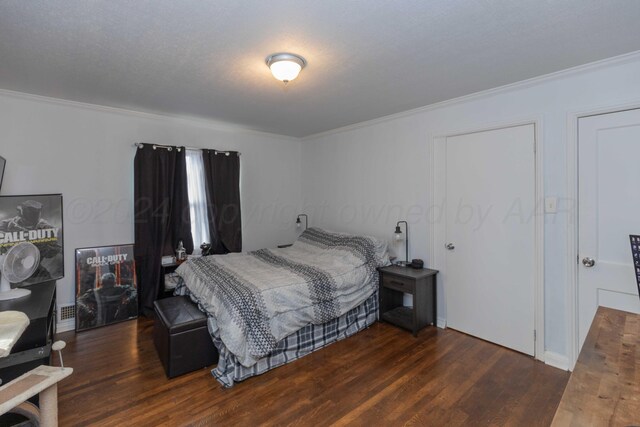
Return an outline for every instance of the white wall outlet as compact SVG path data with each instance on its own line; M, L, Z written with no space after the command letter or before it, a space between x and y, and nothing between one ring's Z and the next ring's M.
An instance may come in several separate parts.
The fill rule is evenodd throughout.
M546 197L545 200L545 213L553 213L553 214L557 213L557 197Z

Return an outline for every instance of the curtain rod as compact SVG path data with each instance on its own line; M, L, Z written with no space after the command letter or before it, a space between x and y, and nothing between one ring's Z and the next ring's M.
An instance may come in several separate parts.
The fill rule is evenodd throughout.
M161 148L166 149L170 151L174 148L176 148L178 152L183 148L193 150L198 150L202 151L204 149L192 147L175 147L166 145L156 144L148 144L146 145L151 145L154 149ZM233 152L229 151L213 150L215 154L224 154L228 156ZM133 144L134 147L141 148L143 147L145 143L141 143L137 142ZM241 154L240 152L236 152L239 157Z

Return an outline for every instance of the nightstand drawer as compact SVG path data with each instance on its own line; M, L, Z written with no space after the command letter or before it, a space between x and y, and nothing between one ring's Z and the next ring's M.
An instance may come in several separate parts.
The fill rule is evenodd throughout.
M389 288L403 292L413 294L415 291L415 281L414 279L385 274L383 276L382 283L383 287Z

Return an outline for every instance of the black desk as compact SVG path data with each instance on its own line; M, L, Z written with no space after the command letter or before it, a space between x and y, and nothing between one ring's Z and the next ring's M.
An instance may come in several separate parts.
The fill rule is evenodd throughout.
M0 358L0 379L5 383L42 364L50 364L51 346L56 326L56 281L51 281L23 287L31 290L31 294L25 297L6 301L0 301L0 311L14 310L24 312L29 318L30 324L14 346L10 355L4 358Z

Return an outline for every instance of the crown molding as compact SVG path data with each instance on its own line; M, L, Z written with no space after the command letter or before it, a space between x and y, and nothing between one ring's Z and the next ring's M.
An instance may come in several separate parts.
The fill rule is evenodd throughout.
M407 118L422 113L475 100L481 99L516 90L520 90L546 82L577 75L587 72L611 66L640 60L640 50L581 65L539 76L462 96L393 114L317 133L299 138L303 142L314 140L325 136L342 133L402 118Z
M147 112L118 107L113 107L76 101L60 98L51 97L22 92L14 91L0 88L0 97L10 98L41 103L95 111L145 119L160 121L172 121L189 125L202 127L223 132L237 132L265 136L293 141L300 141L301 138L262 131L250 127L217 120L188 116L175 115L156 112Z

